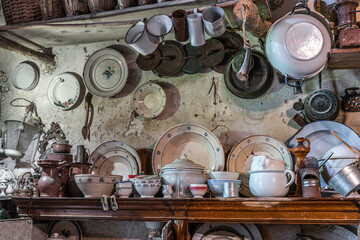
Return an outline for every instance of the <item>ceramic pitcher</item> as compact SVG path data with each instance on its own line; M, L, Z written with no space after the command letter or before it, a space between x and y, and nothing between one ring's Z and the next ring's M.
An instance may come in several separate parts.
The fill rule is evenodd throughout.
M270 157L265 155L260 155L262 156L255 156L253 159L251 166L251 171L268 170L285 170L286 168L286 162L282 160Z

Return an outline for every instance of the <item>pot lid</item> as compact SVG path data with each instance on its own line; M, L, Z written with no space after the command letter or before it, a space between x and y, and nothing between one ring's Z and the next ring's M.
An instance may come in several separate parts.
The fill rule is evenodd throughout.
M205 167L195 163L192 160L188 159L186 155L182 153L181 157L175 160L171 163L166 165L162 168L163 172L164 170L173 169L195 169L204 170L205 168Z
M199 59L205 66L212 67L217 65L221 63L225 56L225 51L224 46L221 41L220 41L216 39L212 38L207 40L206 40L205 44L199 47L199 55L200 55Z
M204 64L198 59L198 51L199 47L193 46L189 43L184 46L184 49L186 53L186 60L184 65L181 71L187 74L194 74L198 73L204 68Z
M145 56L141 54L138 55L137 60L136 60L138 65L142 70L147 71L152 70L157 67L160 63L161 59L161 54L158 48L152 53L150 54Z
M306 98L304 102L304 110L306 115L311 121L324 120L332 120L336 118L339 112L339 101L334 93L331 91L323 89L319 89L321 90L316 90L310 93Z

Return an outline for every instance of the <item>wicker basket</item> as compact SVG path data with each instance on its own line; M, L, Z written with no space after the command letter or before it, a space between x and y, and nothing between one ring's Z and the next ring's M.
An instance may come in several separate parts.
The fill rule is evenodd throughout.
M65 11L63 5L63 0L40 0L39 4L41 9L42 17L43 20L56 18L60 18L65 16Z
M40 0L2 0L3 11L4 13L5 19L7 24L13 24L27 22L36 21L41 20L41 12L40 8L39 3Z

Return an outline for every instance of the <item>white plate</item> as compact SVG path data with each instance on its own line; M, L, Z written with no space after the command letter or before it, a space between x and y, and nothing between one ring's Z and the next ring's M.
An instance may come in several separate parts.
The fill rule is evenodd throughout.
M87 61L85 65L83 74L84 76L84 81L85 85L90 92L94 95L102 97L111 97L115 95L122 90L123 86L124 87L128 77L128 68L127 63L125 59L121 53L114 49L106 48L93 53Z
M128 145L127 143L119 141L113 140L115 141L111 141L105 142L98 146L91 154L89 158L89 162L93 164L106 153L110 151L116 150L120 150L122 149L129 153L135 159L137 164L138 170L137 174L141 172L141 163L140 158L135 149Z
M77 240L81 240L82 238L82 233L80 228L78 224L74 221L68 221L60 220L56 220L51 223L48 229L48 237L51 237L52 234L57 233L61 236L65 237L65 239Z
M217 238L220 239L237 239L236 235L241 239L245 238L251 240L261 240L263 239L258 229L255 224L249 224L229 223L204 223L197 229L192 238L192 240L212 239L216 239L210 235L218 235L218 237L220 233L222 238ZM232 234L228 234L231 232ZM234 234L235 237L233 238Z
M288 146L291 148L295 147L297 144L296 138L301 137L306 138L310 140L310 151L306 157L314 157L318 159L321 159L327 151L336 146L337 146L343 143L330 133L331 129L340 136L346 143L359 149L360 147L360 138L358 134L353 130L349 127L343 124L333 121L319 121L308 124L305 126L293 136L289 142ZM321 176L321 186L325 188L326 184Z
M107 175L119 175L123 176L123 180L128 180L128 175L136 175L139 173L137 163L133 156L125 150L121 148L117 150L112 150L105 153L96 161L93 164L91 172L92 174Z
M205 167L205 171L209 173L211 171L222 171L224 167L224 152L221 144L217 137L210 131L202 126L191 124L180 124L170 129L163 134L157 142L154 148L152 162L153 172L156 174L160 172L161 168L179 158L182 154L186 154L188 159L192 160L192 161Z
M239 179L242 180L242 186L239 192L244 195L249 197L253 196L250 191L249 186L249 177L248 172L250 171L252 162L254 156L262 155L266 154L278 159L285 161L287 165L287 169L293 170L293 160L291 154L288 150L286 146L280 141L276 139L269 136L263 135L253 135L242 140L235 144L235 145L230 152L227 159L227 171L236 172L240 173Z
M134 95L133 100L133 104L135 112L140 116L147 118L154 118L160 115L163 110L164 110L166 102L166 95L164 91L161 86L153 82L149 82L142 85L137 89Z
M13 86L18 89L23 90L29 91L36 87L39 81L39 74L36 68L35 68L30 64L26 62L25 62L18 64L14 70L11 73L10 79Z
M80 85L78 80L73 74L69 73L63 73L53 78L48 87L48 97L50 104L54 107L62 110L66 110L74 106L79 99L80 91Z

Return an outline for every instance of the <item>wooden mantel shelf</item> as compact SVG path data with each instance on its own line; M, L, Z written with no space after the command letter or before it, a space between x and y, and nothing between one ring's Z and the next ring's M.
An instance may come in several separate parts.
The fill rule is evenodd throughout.
M93 219L155 221L184 220L188 222L232 222L255 223L298 224L347 224L352 225L360 223L360 199L346 198L329 198L313 199L291 198L270 198L266 199L256 198L218 199L164 199L160 198L148 199L135 198L123 199L118 198L117 202L119 206L118 210L103 211L100 198L13 198L19 209L20 216L28 216L34 219L44 220L57 219L69 219L78 220Z

